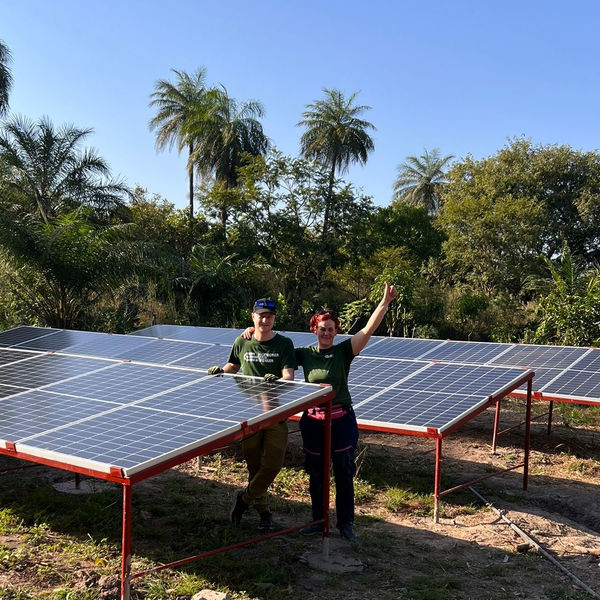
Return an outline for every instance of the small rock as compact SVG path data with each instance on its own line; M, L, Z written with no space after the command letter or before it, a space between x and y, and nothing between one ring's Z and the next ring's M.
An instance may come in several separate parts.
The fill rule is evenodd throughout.
M231 600L230 596L226 593L207 589L198 592L192 596L191 600Z
M528 543L519 543L516 548L517 552L523 553L527 553L528 552L530 548L530 544Z

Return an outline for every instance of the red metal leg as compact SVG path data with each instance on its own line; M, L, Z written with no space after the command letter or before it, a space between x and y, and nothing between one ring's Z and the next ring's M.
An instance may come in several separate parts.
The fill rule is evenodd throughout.
M329 538L329 506L330 484L330 472L331 450L331 420L332 400L327 400L326 409L325 430L324 434L325 438L324 443L323 470L323 519L324 517L323 538Z
M438 437L436 441L435 475L434 488L434 522L439 523L439 503L441 488L441 472L442 450L442 438Z
M129 600L130 596L131 555L131 535L132 487L128 484L123 484L123 505L122 528L122 555L121 578L121 600Z
M494 424L492 450L494 454L496 453L497 443L498 431L500 415L500 398L496 402L496 406Z
M532 395L532 379L530 378L528 382L527 391L525 426L525 450L524 455L523 478L523 489L527 491L528 483L528 471L530 448L530 433L531 417Z

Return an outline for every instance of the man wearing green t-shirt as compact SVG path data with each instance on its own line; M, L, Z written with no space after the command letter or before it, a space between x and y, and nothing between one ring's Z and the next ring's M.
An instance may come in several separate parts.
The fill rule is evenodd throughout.
M236 373L241 369L244 375L263 377L268 381L279 379L294 380L294 371L297 367L293 344L291 340L273 331L276 306L274 300L262 298L254 303L252 314L254 332L250 341L240 337L236 338L227 363L222 369L217 366L209 369L209 374L228 373ZM238 526L243 514L249 506L254 505L260 516L260 528L267 530L273 526L272 517L268 504L267 490L279 472L283 464L287 442L287 423L283 421L261 430L242 442L242 447L249 474L249 483L245 490L237 490L230 514L232 522Z

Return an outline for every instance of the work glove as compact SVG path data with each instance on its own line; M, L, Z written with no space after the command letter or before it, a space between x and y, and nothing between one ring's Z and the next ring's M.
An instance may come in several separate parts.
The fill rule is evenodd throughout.
M224 373L223 369L221 367L217 366L211 366L208 370L208 374L211 375L216 375Z
M264 375L263 380L268 383L273 383L277 381L278 381L279 377L273 374L269 373L268 373Z

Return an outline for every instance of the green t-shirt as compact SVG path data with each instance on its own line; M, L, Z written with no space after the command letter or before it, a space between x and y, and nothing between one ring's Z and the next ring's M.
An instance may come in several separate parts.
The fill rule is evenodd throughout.
M351 405L351 399L348 387L348 376L351 363L354 357L350 338L325 350L319 350L317 346L296 348L296 357L298 364L303 367L306 381L312 383L326 383L331 385L336 396L333 402L347 407Z
M251 340L246 340L241 337L236 338L229 357L228 362L241 365L242 374L247 375L261 377L268 373L281 377L283 368L297 369L297 365L292 340L277 333L270 341L258 341L253 336Z

